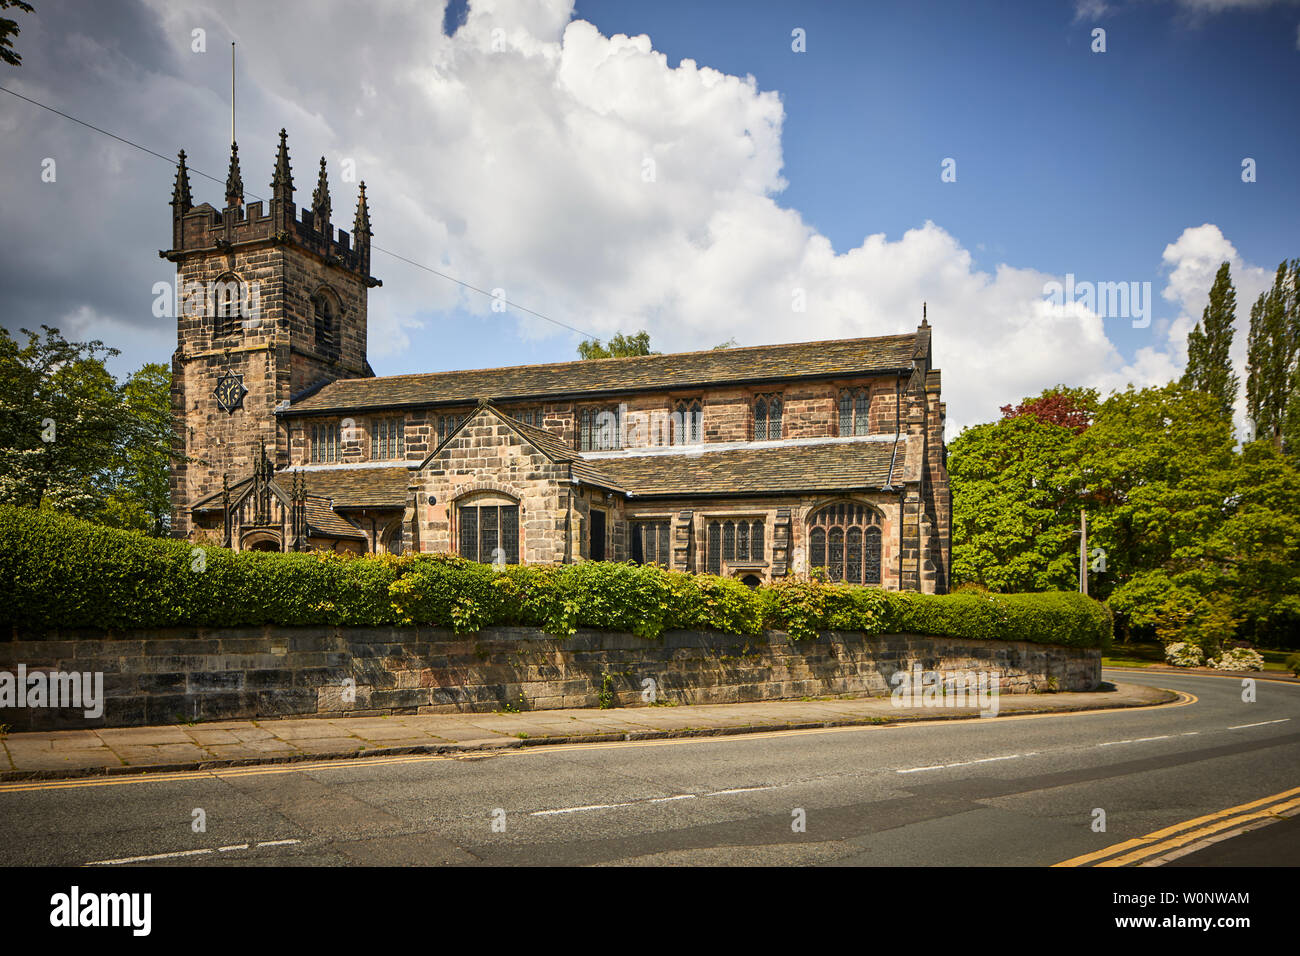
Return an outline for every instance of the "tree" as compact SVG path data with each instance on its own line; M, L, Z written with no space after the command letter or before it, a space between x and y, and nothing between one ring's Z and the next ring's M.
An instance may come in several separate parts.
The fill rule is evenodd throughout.
M632 335L616 334L609 341L608 346L603 346L599 339L586 339L578 345L578 356L584 360L659 354L651 351L648 331L642 330Z
M119 385L105 365L105 359L118 353L99 342L69 342L55 329L42 326L42 336L23 329L28 342L21 344L0 328L0 503L57 510L106 524L160 534L166 531L170 507L168 473L171 439L170 376L166 365L148 364Z
M997 592L1075 588L1078 513L1076 437L1072 429L1027 414L965 429L949 446L949 471L953 496L953 584L977 583Z
M11 38L19 34L20 28L17 21L7 18L0 18L0 61L13 66L21 66L21 56L13 48ZM0 0L0 11L13 7L27 13L34 13L33 7L22 0Z
M1236 308L1236 293L1230 278L1229 263L1225 261L1220 266L1209 294L1209 300L1201 319L1188 336L1188 361L1182 381L1184 386L1207 394L1214 398L1224 417L1231 417L1237 394L1239 382L1229 356L1233 336Z
M1004 420L1029 415L1042 422L1068 428L1076 434L1082 433L1091 424L1098 405L1098 394L1094 388L1075 388L1059 385L1045 391L1035 398L1025 400L1015 407L1009 404L1000 408Z
M0 329L0 502L36 507L48 507L89 518L102 506L108 472L113 468L115 440L126 422L114 378L105 367L104 358L118 353L99 342L69 343L54 329L43 325L43 337L24 329L28 342L21 346L6 330Z
M1277 268L1273 286L1259 297L1251 308L1247 368L1247 412L1255 431L1255 438L1271 440L1278 449L1282 448L1289 407L1294 407L1291 394L1296 384L1296 358L1297 340L1300 336L1300 258L1288 264L1285 260Z
M109 491L100 518L103 524L142 531L153 536L165 536L170 525L169 464L173 434L171 416L170 371L165 364L149 363L138 370L122 385L120 392L126 415L126 429L117 444L117 454Z
M1079 437L1081 498L1088 503L1090 544L1103 548L1108 570L1097 578L1097 592L1103 596L1154 569L1176 570L1176 557L1202 545L1228 512L1226 501L1231 497L1234 448L1230 421L1220 416L1215 399L1172 383L1161 388L1129 389L1112 394L1099 408L1094 425Z

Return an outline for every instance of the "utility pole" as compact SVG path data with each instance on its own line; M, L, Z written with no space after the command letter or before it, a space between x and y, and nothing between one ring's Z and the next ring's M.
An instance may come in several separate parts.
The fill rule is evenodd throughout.
M1088 557L1086 511L1081 508L1080 517L1081 522L1080 529L1081 538L1079 560L1079 592L1086 596L1088 592L1088 572L1087 555Z

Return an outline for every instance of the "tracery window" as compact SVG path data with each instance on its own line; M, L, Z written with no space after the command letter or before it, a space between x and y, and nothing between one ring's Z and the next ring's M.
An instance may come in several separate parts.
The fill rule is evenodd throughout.
M870 398L869 390L865 388L841 390L839 398L839 437L862 436L869 434L869 420Z
M445 414L437 416L437 422L438 444L442 444L460 424L467 415Z
M677 401L674 407L672 422L672 444L696 444L702 441L702 404L699 399Z
M874 510L856 503L837 503L822 508L809 517L809 568L824 568L831 580L849 583L879 585L881 581L881 535L878 516Z
M629 522L630 544L630 557L633 562L639 564L656 564L664 566L671 566L671 531L670 522L666 520L644 521Z
M706 531L706 569L709 573L721 574L723 561L729 564L749 564L764 562L764 529L762 519L726 519L709 521Z
M754 405L754 441L781 439L782 435L783 402L780 394L757 395Z

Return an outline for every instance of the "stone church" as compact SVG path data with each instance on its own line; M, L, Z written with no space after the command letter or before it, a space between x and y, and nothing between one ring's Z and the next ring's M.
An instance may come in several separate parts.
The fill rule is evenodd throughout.
M324 158L309 209L296 207L286 136L281 130L268 203L245 203L237 147L232 145L224 206L194 205L183 150L174 183L172 248L159 253L177 265L178 341L171 369L175 432L171 488L174 534L239 549L451 553L494 564L632 561L734 577L751 585L822 569L835 580L943 594L949 581L951 502L943 437L945 412L926 319L913 334L412 375L375 376L367 360L367 295L380 281L371 275L371 229L364 182L360 186L351 234L335 227Z

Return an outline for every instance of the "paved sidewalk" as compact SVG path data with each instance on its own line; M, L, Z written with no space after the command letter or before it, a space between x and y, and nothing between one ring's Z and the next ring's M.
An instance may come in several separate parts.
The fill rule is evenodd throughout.
M448 753L530 745L715 735L978 716L979 708L898 708L887 697L851 699L837 698L731 704L549 710L514 713L460 713L412 716L266 719L145 727L12 733L1 738L0 781L146 772L199 770L252 764L413 753ZM1174 692L1132 683L1117 683L1112 691L1000 696L1000 715L1148 706L1176 701Z

